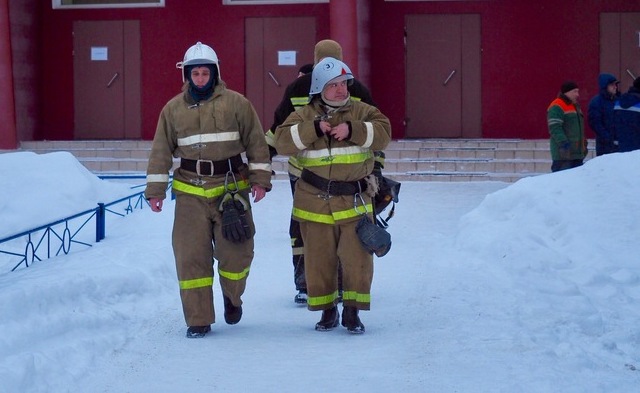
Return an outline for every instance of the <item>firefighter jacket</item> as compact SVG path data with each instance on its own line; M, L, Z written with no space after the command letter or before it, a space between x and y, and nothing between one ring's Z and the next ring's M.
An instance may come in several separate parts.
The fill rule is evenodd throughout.
M274 136L276 128L284 122L289 115L296 110L308 104L310 100L309 93L313 74L309 73L298 78L288 85L286 89L282 100L279 104L274 113L274 121L271 127L266 134L267 143L269 144L271 158L278 154L275 144ZM348 89L352 100L361 101L374 106L375 104L369 90L361 83L357 80L353 78L353 83L349 85ZM295 156L290 156L288 172L296 177L300 177L301 166L296 160Z
M342 107L331 114L327 121L333 126L343 123L349 124L350 132L348 139L339 141L329 135L325 135L319 128L320 117L326 116L319 98L315 98L311 103L294 112L275 130L275 148L282 154L295 156L305 169L327 180L342 182L352 182L361 180L372 173L374 165L374 150L383 150L391 140L391 128L389 119L373 106L357 101L350 100ZM327 224L355 221L366 212L373 213L370 196L364 191L355 195L330 195L306 182L302 177L296 184L294 196L293 217L298 221L310 221Z
M185 84L183 93L174 97L165 105L160 114L147 168L147 184L144 197L164 199L169 180L169 172L173 165L173 157L191 160L202 160L209 173L199 175L195 172L179 168L174 171L172 187L175 194L184 193L209 198L213 198L224 195L226 174L212 174L208 161L214 162L216 167L229 164L224 161L244 153L248 165L243 164L236 168L235 181L231 178L227 179L230 189L234 190L237 181L238 189L245 190L254 185L259 185L270 191L271 168L268 148L259 119L251 103L242 95L227 88L221 80L210 99L196 103L189 93Z

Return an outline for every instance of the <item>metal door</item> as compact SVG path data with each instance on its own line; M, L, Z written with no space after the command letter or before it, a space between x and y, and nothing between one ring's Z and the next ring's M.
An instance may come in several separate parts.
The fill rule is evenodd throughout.
M407 15L405 28L406 40L406 99L405 136L411 138L439 137L448 138L475 138L481 136L480 55L480 16L473 14L463 15Z
M141 137L140 90L140 46L139 21L77 21L73 22L74 52L74 139L137 139Z
M255 107L265 131L273 124L273 114L276 107L283 97L286 87L296 78L299 67L308 63L313 63L313 54L316 41L315 17L283 17L281 18L247 18L245 23L246 51L246 95Z
M614 73L620 80L620 92L627 92L629 87L633 84L634 78L640 77L640 13L602 13L600 16L600 70L604 73Z

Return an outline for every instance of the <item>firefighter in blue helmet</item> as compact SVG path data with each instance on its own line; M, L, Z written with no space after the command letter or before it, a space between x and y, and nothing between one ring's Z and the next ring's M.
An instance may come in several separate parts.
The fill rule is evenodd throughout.
M373 209L372 198L376 191L376 181L373 172L375 159L374 151L385 149L391 138L390 120L375 107L359 101L351 100L348 86L354 78L348 66L338 59L327 57L316 64L312 73L309 103L289 116L275 131L275 147L279 153L294 156L303 168L295 187L292 218L299 222L304 245L305 274L308 294L307 307L313 311L322 311L322 317L315 327L319 331L333 330L339 323L338 303L339 299L338 274L340 262L342 266L343 299L342 325L352 334L364 333L365 328L359 317L359 310L370 310L371 290L373 275L373 251L380 251L383 256L390 245L381 245L375 250L364 246L378 243L378 237L370 231L358 229L364 221L373 222Z
M275 147L274 134L277 127L293 112L309 103L309 92L313 76L310 72L295 79L286 89L282 100L274 112L274 122L266 134L267 143L269 144L270 152L272 158L278 153ZM307 304L307 286L305 278L305 264L303 251L304 245L300 230L299 223L291 216L289 229L292 251L292 259L294 271L294 282L297 292L293 300L298 304ZM326 57L332 57L342 61L342 49L338 42L328 39L317 42L314 49L314 65ZM361 101L374 106L376 106L367 87L354 78L348 86L351 100ZM288 162L288 172L292 194L295 190L295 185L300 176L302 168L295 156L290 156ZM381 170L384 164L384 153L380 150L376 155L376 172L381 175ZM339 278L341 282L341 272Z

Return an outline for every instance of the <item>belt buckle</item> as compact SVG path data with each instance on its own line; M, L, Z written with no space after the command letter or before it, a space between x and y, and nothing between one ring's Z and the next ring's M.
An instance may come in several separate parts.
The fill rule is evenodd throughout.
M197 160L196 163L196 172L198 176L213 176L214 172L214 165L212 160ZM210 164L210 174L204 173L204 175L201 171L201 163L204 163L202 162Z

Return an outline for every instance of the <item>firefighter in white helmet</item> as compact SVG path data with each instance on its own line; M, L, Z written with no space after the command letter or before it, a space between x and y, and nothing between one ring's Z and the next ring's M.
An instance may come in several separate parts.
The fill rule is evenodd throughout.
M255 229L251 212L250 196L258 203L271 188L271 168L268 148L259 119L252 105L244 96L227 88L221 78L218 57L211 47L199 42L187 49L183 61L177 63L184 82L182 92L170 100L161 111L149 159L145 195L154 212L161 212L169 181L174 157L180 158L180 166L173 171L172 191L176 196L172 241L184 315L187 326L187 338L206 336L215 320L213 301L214 261L218 261L217 270L223 296L225 321L229 324L238 324L242 315L242 298L253 257ZM245 152L247 162L241 157Z
M305 273L308 293L307 308L313 311L323 310L322 317L315 327L319 331L331 330L338 325L338 263L342 263L343 301L342 324L352 334L364 333L364 328L357 311L370 309L370 292L373 275L373 250L364 247L355 229L361 221L373 221L372 196L376 193L375 176L371 176L374 166L374 150L384 150L391 138L390 120L375 107L359 101L351 100L347 87L354 76L348 66L335 58L327 57L317 63L313 69L310 90L311 100L308 104L290 115L275 131L275 147L280 154L295 155L303 168L294 193L293 216L300 224L304 247Z

